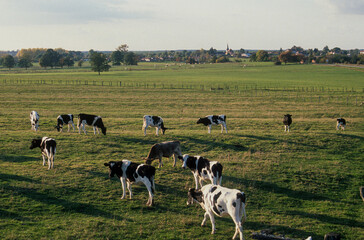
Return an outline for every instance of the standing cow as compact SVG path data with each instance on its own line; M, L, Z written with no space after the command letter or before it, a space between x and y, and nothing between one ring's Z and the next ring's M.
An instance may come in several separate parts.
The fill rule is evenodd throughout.
M197 124L201 124L200 123L206 126L208 126L208 133L211 133L211 126L214 125L221 125L221 133L223 133L224 128L227 134L228 133L226 123L226 116L224 115L209 115L203 118L199 118L197 122Z
M292 123L292 115L288 114L284 115L284 117L283 122L285 126L285 131L291 132L290 131L290 126Z
M187 205L191 205L194 202L198 202L205 211L204 218L200 226L204 226L208 217L210 218L212 226L212 230L211 234L214 234L216 229L215 224L214 214L220 217L222 216L229 215L233 220L235 224L235 233L232 239L235 239L239 232L240 240L243 240L243 230L242 226L246 219L245 204L246 206L246 198L245 193L235 189L231 189L212 184L208 184L201 188L201 190L189 189Z
M39 114L35 111L31 111L30 114L31 129L37 131L39 127Z
M145 137L146 135L146 129L149 127L147 126L156 127L156 134L158 137L159 133L159 129L162 129L162 133L164 136L166 128L164 127L164 123L162 118L158 116L144 115L143 118L143 125L142 129L144 132Z
M106 135L106 128L103 123L102 118L99 116L87 114L79 114L78 117L78 121L77 125L80 135L81 128L81 126L85 134L87 134L85 129L85 125L87 125L92 126L94 131L94 135L96 135L96 129L99 135L99 128L101 129L103 134Z
M339 130L341 126L342 131L343 130L345 130L346 124L346 120L342 118L338 118L337 120L337 124L336 129Z
M181 151L180 142L178 141L169 141L165 142L159 143L153 145L146 159L145 163L149 165L151 164L153 160L158 159L159 159L159 168L163 166L162 159L162 157L165 157L170 158L173 154L174 158L174 162L173 167L175 167L177 160L177 158L182 159L182 155Z
M75 128L73 120L74 118L73 114L69 114L65 115L59 115L57 118L57 126L55 127L59 133L63 131L63 125L67 124L68 126L68 133L70 130L70 126L74 127L73 128L73 131L75 131Z
M45 164L45 157L47 157L48 161L48 169L54 168L54 158L56 151L56 143L55 139L47 137L43 137L42 139L33 139L31 143L30 149L35 149L33 148L39 147L41 150L43 161L43 167Z

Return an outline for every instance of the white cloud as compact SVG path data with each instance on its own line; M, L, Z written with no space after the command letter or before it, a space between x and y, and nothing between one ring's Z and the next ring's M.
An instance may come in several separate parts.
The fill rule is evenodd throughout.
M325 0L324 3L328 5L328 7L335 9L336 12L344 14L355 15L364 15L364 0Z

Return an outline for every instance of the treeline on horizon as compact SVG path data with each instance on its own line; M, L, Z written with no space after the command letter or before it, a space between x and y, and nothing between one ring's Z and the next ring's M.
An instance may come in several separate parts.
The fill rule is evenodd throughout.
M94 71L107 71L111 66L130 65L137 65L139 61L148 62L176 62L192 64L205 63L221 63L234 61L241 62L243 58L253 62L273 62L277 65L284 63L323 63L364 64L364 52L357 49L344 50L337 47L331 49L326 45L321 51L317 48L311 49L307 49L297 46L284 50L245 50L241 48L240 50L234 50L227 48L225 51L217 50L212 47L208 50L200 49L201 50L152 51L134 52L128 51L128 44L122 44L113 51L95 51L92 49L87 52L67 50L60 48L51 49L41 48L31 48L8 52L4 51L0 52L0 65L10 69L15 67L26 68L32 67L34 63L39 63L39 66L44 68L67 67L82 66L85 61L90 61ZM94 69L95 63L95 57L103 67Z

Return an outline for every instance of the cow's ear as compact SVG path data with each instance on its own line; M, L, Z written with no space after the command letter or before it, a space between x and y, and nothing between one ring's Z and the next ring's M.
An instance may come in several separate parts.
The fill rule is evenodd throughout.
M110 164L108 163L104 163L105 166L110 166Z

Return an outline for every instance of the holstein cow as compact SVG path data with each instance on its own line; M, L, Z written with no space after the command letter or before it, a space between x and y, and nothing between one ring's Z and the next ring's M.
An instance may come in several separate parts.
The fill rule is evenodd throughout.
M211 234L214 234L216 229L215 224L214 214L220 217L226 215L230 215L234 222L236 227L235 233L233 237L234 240L239 232L240 240L243 240L243 230L242 225L246 219L245 204L246 206L246 198L245 193L235 189L230 189L216 185L208 184L201 188L201 190L189 189L187 205L191 205L194 202L198 202L205 211L204 218L200 226L204 226L208 217L210 218L212 225L212 230Z
M343 130L345 130L346 122L346 120L342 118L338 118L337 121L337 125L336 129L339 130L341 126L342 131Z
M289 131L288 132L290 131L290 126L292 123L292 115L288 114L284 115L284 117L283 122L285 126L285 131Z
M174 162L173 167L175 167L177 160L177 158L182 159L182 155L181 151L180 142L178 141L167 141L169 142L164 142L155 144L152 146L150 151L146 159L145 163L149 165L151 164L153 160L158 159L159 159L159 168L163 165L162 161L162 157L166 157L170 158L173 154L174 158Z
M96 136L96 129L99 135L99 128L101 129L103 134L106 135L106 128L103 123L102 119L100 116L85 114L79 114L78 117L78 121L77 125L80 135L81 126L82 124L82 128L85 134L87 134L85 129L85 125L88 125L93 127L94 133Z
M208 127L208 133L211 133L211 126L214 125L221 125L221 133L223 133L224 127L227 134L228 133L226 125L226 116L224 115L209 115L203 118L199 118L197 122L197 124L199 124L201 123Z
M131 200L132 198L131 184L135 182L135 183L140 182L144 183L149 193L149 198L146 205L151 206L154 202L153 198L154 196L155 186L154 180L155 174L155 168L152 166L141 164L134 163L128 160L123 160L117 162L111 161L108 163L104 163L104 165L109 167L109 177L112 178L116 174L120 180L122 185L123 194L121 199L124 199L126 194L125 187L129 190L130 198Z
M43 137L42 139L33 139L31 143L30 149L35 149L33 148L39 147L41 150L43 161L43 167L45 164L45 157L47 157L48 161L48 169L54 168L54 158L56 151L56 143L55 139L47 137Z
M73 131L75 131L75 127L73 121L74 117L73 114L69 114L65 115L59 115L57 118L57 126L55 127L59 133L63 131L63 125L67 124L68 126L68 133L70 130L70 126L74 127L73 128Z
M39 114L35 111L31 111L30 114L31 129L37 131L39 127Z
M144 115L143 118L143 125L142 129L144 132L145 137L146 135L146 129L149 127L147 126L156 127L156 134L158 137L159 133L159 129L162 129L162 134L164 135L166 129L168 129L164 127L163 119L161 117L157 116Z
M218 162L216 161L210 161L207 159L200 156L190 156L186 154L184 155L183 156L183 163L182 167L184 168L188 167L192 172L194 176L196 188L197 190L199 187L198 182L200 185L202 189L202 181L205 180L210 180L212 184L217 185L221 185L222 175L223 166Z

